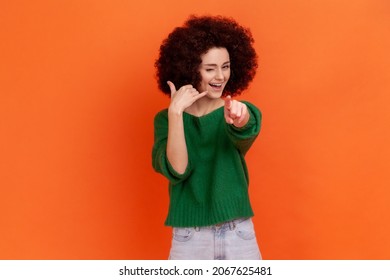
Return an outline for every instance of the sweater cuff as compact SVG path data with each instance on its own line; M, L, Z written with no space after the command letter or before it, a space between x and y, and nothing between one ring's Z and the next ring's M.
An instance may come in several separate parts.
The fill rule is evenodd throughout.
M256 120L253 115L253 114L250 109L248 105L247 107L249 116L249 119L247 123L242 127L237 127L232 124L228 125L234 130L239 131L243 131L255 125L256 124Z
M189 174L191 169L191 165L189 160L186 168L184 172L185 173L178 173L173 167L169 161L167 156L165 156L166 162L167 163L167 167L172 176L180 180L185 179Z

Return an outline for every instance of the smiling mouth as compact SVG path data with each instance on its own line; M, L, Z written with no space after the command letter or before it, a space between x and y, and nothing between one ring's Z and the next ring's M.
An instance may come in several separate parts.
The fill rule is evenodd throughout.
M217 88L221 88L223 84L224 83L210 83L209 85L212 87Z

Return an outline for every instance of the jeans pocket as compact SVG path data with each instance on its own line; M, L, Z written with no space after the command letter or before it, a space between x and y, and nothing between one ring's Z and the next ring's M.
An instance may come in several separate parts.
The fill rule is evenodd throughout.
M180 242L186 242L190 240L193 236L194 235L195 229L191 228L174 228L173 231L173 239Z
M239 237L244 240L250 240L255 238L255 233L253 224L251 219L250 218L238 223L237 223L235 228L235 232L237 235Z

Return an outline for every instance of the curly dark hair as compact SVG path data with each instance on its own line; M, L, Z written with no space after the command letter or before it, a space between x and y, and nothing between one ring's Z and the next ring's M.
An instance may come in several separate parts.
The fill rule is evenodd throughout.
M200 57L212 48L226 48L229 54L231 66L231 73L230 78L224 90L223 96L231 95L232 96L240 95L242 91L246 89L255 76L257 67L257 55L253 46L254 40L250 30L240 25L233 19L220 16L203 16L199 17L192 14L182 27L175 28L163 42L160 48L159 57L154 64L157 70L156 75L159 89L164 93L170 95L170 89L166 82L169 80L175 84L177 89L186 84L191 84L197 87L201 80L199 68L202 61Z

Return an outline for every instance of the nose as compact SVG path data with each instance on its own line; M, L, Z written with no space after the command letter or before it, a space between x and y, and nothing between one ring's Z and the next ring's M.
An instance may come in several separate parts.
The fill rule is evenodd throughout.
M218 69L216 72L216 74L215 78L219 80L223 80L224 79L224 75L222 69Z

